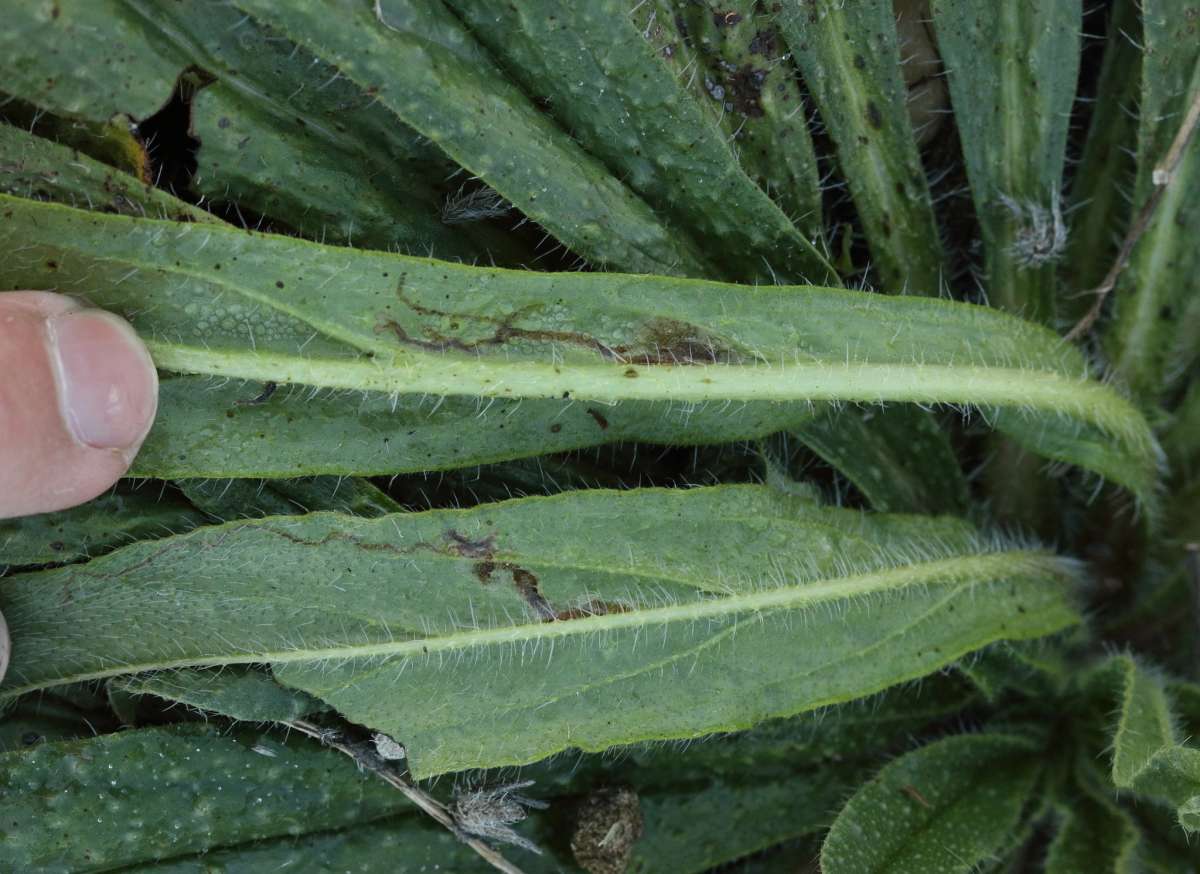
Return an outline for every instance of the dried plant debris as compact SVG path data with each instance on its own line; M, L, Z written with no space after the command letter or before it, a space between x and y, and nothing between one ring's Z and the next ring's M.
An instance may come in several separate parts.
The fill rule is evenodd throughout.
M570 843L572 853L577 863L590 874L624 874L632 856L635 842L642 836L644 825L639 799L635 791L626 787L601 788L590 793L579 806Z
M542 850L534 843L513 829L514 825L525 820L529 811L548 808L548 802L526 796L519 791L534 785L534 781L527 780L491 787L465 785L457 790L451 810L456 824L464 833L488 840L516 846L541 855Z

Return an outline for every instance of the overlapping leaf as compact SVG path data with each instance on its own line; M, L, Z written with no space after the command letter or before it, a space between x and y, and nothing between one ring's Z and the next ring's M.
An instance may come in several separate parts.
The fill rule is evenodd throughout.
M984 236L989 300L1035 320L1051 321L1055 310L1054 263L1063 253L1067 238L1060 199L1067 138L1078 75L1082 5L1078 0L1043 3L1025 0L1001 3L980 3L969 0L933 0L934 23L949 78L950 90L973 196Z
M1195 242L1200 229L1200 146L1193 137L1170 181L1154 179L1182 126L1191 119L1200 98L1200 40L1196 39L1195 6L1182 0L1150 0L1142 5L1145 55L1143 60L1135 211L1152 197L1155 189L1166 183L1152 221L1134 249L1114 296L1114 315L1105 341L1115 369L1130 383L1149 410L1156 407L1167 388L1192 369L1200 347L1200 260Z
M230 4L214 0L183 4L165 4L132 0L65 0L54 7L24 3L5 10L7 25L0 37L0 68L4 73L4 90L67 117L105 123L117 114L140 122L166 103L181 76L191 81L190 129L199 142L194 188L211 199L255 211L312 236L447 257L519 262L531 256L515 238L485 224L448 227L440 216L445 201L463 183L451 180L457 168L442 152L375 102L373 95L338 77L338 72L252 21ZM112 75L96 76L67 46L82 44L108 46L102 62Z
M1112 742L1112 780L1115 786L1172 805L1179 824L1187 832L1200 831L1200 750L1186 743L1179 730L1163 680L1128 656L1113 658L1108 668L1116 679L1120 697L1118 715Z
M1020 824L1025 805L1031 797L1040 767L1036 744L1021 736L993 734L948 737L898 758L856 793L834 822L821 851L821 868L828 874L946 874L971 872L1001 849L1006 849Z
M18 645L3 689L8 696L59 683L174 666L271 663L277 679L324 699L352 720L386 732L406 743L416 775L534 760L571 745L594 750L642 739L685 736L749 726L763 719L852 699L926 673L992 641L1046 635L1075 622L1069 566L1044 552L986 546L963 523L825 509L757 486L691 490L587 491L487 505L469 511L436 511L367 520L330 513L206 527L190 535L132 546L78 567L11 577L0 592L0 604ZM138 634L119 633L132 604L136 604ZM606 533L604 538L578 539L579 530Z
M943 257L928 190L906 104L908 94L903 77L893 5L889 0L860 0L853 4L831 0L810 0L779 5L779 26L836 146L838 156L885 291L935 295L940 291L944 272Z
M597 400L746 401L830 400L944 402L1006 408L1000 426L1049 458L1081 464L1121 483L1152 505L1159 451L1144 421L1118 393L1087 378L1084 357L1041 329L988 309L930 299L899 298L815 288L748 288L655 277L532 273L468 267L381 253L357 252L225 228L98 216L47 203L1 199L0 243L18 254L0 267L0 283L7 287L61 287L132 318L162 368L364 391Z

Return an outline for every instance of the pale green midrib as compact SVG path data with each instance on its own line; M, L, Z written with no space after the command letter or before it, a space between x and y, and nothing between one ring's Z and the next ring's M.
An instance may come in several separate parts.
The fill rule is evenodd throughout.
M1047 371L931 364L873 364L820 362L786 365L668 365L572 364L418 353L390 363L376 358L334 361L267 352L211 350L148 339L150 352L159 368L179 372L387 393L544 398L569 397L591 401L654 400L693 402L731 400L900 402L965 404L975 406L1015 407L1054 413L1064 412L1127 440L1141 452L1154 453L1154 440L1134 405L1103 384ZM636 370L636 379L625 375Z
M1007 69L1000 77L999 109L1004 128L1002 147L1004 158L999 169L1005 194L1018 199L1027 192L1017 190L1017 184L1023 177L1019 170L1025 157L1023 134L1027 119L1026 113L1021 112L1020 85L1018 78L1021 67L1016 64L1008 64ZM1020 45L1019 8L1029 8L1018 2L999 2L1000 24L996 40L1001 45L1009 45L1014 49Z
M330 647L246 652L121 664L93 671L84 671L9 689L0 694L0 701L40 688L145 671L255 663L342 662L355 659L409 657L498 645L547 641L652 626L667 626L674 623L737 618L741 614L757 615L767 611L805 609L842 599L882 594L931 585L985 584L1010 579L1017 573L1042 573L1064 587L1074 577L1061 558L1045 551L1020 550L1009 552L955 557L853 576L622 613L613 613L564 621L456 631L442 636Z

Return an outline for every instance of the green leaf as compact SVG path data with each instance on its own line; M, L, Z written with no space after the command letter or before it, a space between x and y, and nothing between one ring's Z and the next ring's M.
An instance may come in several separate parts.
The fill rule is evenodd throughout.
M1132 790L1140 795L1167 803L1175 808L1179 825L1187 832L1200 831L1200 750L1183 744L1163 680L1129 656L1117 656L1112 659L1110 670L1119 677L1120 691L1118 718L1112 741L1112 780L1118 789Z
M645 874L666 871L697 874L783 842L822 831L839 804L864 775L862 769L835 765L787 780L763 781L756 784L731 784L716 780L700 792L668 791L641 795L646 835L635 845L629 871Z
M374 520L326 514L238 522L159 542L134 545L83 566L10 577L0 591L0 606L17 641L2 697L80 679L186 666L270 663L278 680L324 699L351 720L385 732L406 744L415 776L535 760L572 745L590 751L639 740L701 735L856 698L923 675L995 640L1047 635L1080 620L1071 602L1072 566L1045 552L990 546L957 520L862 515L786 498L760 486L577 493L485 505L472 510L393 515ZM139 634L114 636L104 631L127 616L136 602ZM606 534L584 541L575 536L581 530Z
M1163 443L1171 468L1185 481L1200 479L1200 379L1193 379L1186 393L1175 409L1170 423L1163 438Z
M1058 638L1026 642L1004 642L992 646L957 665L958 670L970 681L989 702L995 703L1007 692L1015 691L1028 695L1039 695L1051 700L1061 698L1076 668L1064 641Z
M87 287L91 303L124 313L144 335L160 368L363 391L675 402L833 400L957 403L1007 408L1000 426L1053 459L1083 464L1128 487L1152 510L1159 452L1145 422L1113 388L1085 379L1088 368L1082 355L1049 332L996 311L947 301L812 288L749 288L658 277L514 272L347 250L230 229L102 216L0 195L0 244L21 254L0 266L0 283L9 287Z
M190 530L206 521L203 515L172 491L167 491L162 484L149 483L133 485L121 484L111 491L78 507L62 511L0 521L0 567L65 563L98 555L135 540L154 539Z
M600 0L564 4L550 0L526 0L518 7L481 0L447 0L447 4L528 93L541 100L568 133L674 227L676 236L689 236L719 269L714 275L748 282L785 280L823 283L836 280L834 272L813 244L741 169L724 132L639 35L628 15L629 4L621 0ZM399 10L409 4L395 0L383 0L377 5L382 19L407 27ZM266 4L248 0L251 7L261 10Z
M820 173L796 70L783 45L774 20L755 0L734 0L721 4L721 11L682 0L653 0L638 4L628 12L642 36L715 119L730 140L742 168L783 209L809 238L819 242L823 237Z
M42 744L30 750L0 755L0 790L5 795L4 840L0 842L0 867L10 871L69 872L101 871L203 851L212 847L348 826L410 807L407 799L373 776L359 773L353 762L306 740L284 741L251 729L222 729L198 725L119 732L79 741Z
M101 120L91 121L58 115L42 107L35 106L4 91L4 103L0 107L0 120L18 129L29 136L55 143L87 157L136 180L146 189L151 187L151 161L146 143L139 137L136 123L122 113ZM60 167L54 168L68 178L75 176L73 170Z
M840 471L864 494L873 509L884 512L964 513L967 500L967 484L945 434L933 417L914 407L893 407L886 410L865 407L826 411L826 415L814 417L793 430L807 446Z
M215 669L183 669L174 671L114 678L109 684L114 688L132 695L151 695L243 721L258 722L288 722L325 709L321 702L302 692L281 686L265 671L251 667L238 665Z
M277 492L284 495L307 512L332 511L371 518L402 511L402 507L382 490L367 480L356 477L323 476L298 479L285 479L272 482L271 486Z
M236 479L223 480L215 479L178 480L176 485L194 506L208 516L219 521L230 521L234 519L279 515L298 515L302 509L268 486L267 482L262 480Z
M812 406L803 402L675 403L668 401L627 401L614 405L545 398L495 399L315 390L301 386L282 386L263 403L245 403L263 394L261 384L230 381L220 384L207 377L177 376L161 379L158 419L134 462L133 474L165 478L292 477L313 474L391 475L467 467L612 443L708 445L762 437L801 424L814 415Z
M828 874L873 874L877 872L912 872L916 874L947 874L972 871L1007 843L1018 828L1041 768L1038 745L1025 737L998 734L960 735L937 741L894 760L852 798L834 822L821 850L821 869Z
M94 684L78 684L58 688L36 695L22 698L0 713L0 753L26 750L46 742L91 737L100 732L112 731L118 727L104 699L95 694Z
M1117 0L1112 4L1107 23L1107 39L1090 123L1078 166L1074 168L1071 186L1070 232L1067 259L1068 270L1078 293L1098 287L1117 255L1120 240L1130 216L1128 190L1137 176L1135 152L1138 126L1138 106L1142 77L1141 14L1137 0ZM1063 315L1072 321L1082 317L1093 301L1087 297L1060 296L1058 303Z
M836 147L838 159L864 229L883 290L935 295L941 290L944 271L942 252L929 194L906 104L908 95L903 78L893 7L891 0L858 0L850 5L840 0L809 0L803 3L785 3L779 13L780 28Z
M550 232L572 252L591 262L635 272L710 274L709 258L654 214L652 207L578 144L515 85L453 12L434 0L383 0L373 5L352 0L305 0L284 5L250 0L238 0L233 6L306 48L457 162Z
M331 872L352 871L356 874L422 874L437 870L486 874L495 870L444 828L410 815L401 815L333 831L318 831L218 848L178 858L121 869L132 874L258 874L274 871L286 871L290 874L327 874ZM531 874L555 870L535 857L532 865L523 857L521 870Z
M1107 796L1111 789L1094 772L1089 764L1081 764L1077 780L1071 781L1054 807L1057 818L1056 831L1047 850L1044 866L1045 874L1077 874L1083 872L1098 874L1137 874L1143 870L1141 854L1143 839L1141 830L1133 818Z
M179 481L179 487L194 505L208 515L221 521L272 515L296 515L307 512L334 511L369 517L375 517L404 510L401 506L368 481L359 478L326 476L300 479L278 479L269 481L242 479L200 479Z
M200 222L219 223L219 219L129 175L91 158L77 150L28 133L18 127L0 123L0 191L28 198L52 200L78 207L113 213Z
M368 93L345 80L307 52L255 24L230 4L212 0L167 5L139 0L63 0L54 7L23 3L9 11L8 26L0 37L0 67L6 91L70 117L105 122L118 112L140 120L159 110L183 75L194 93L189 104L191 134L199 140L193 189L210 199L259 212L312 237L448 257L516 263L532 257L512 236L485 224L446 226L440 216L445 201L460 184L446 181L458 167L416 132L400 123ZM60 46L82 42L113 47L106 58L114 75L98 77Z
M968 0L932 0L933 19L949 80L951 96L972 192L984 239L988 297L994 304L1040 321L1052 321L1055 309L1054 263L1062 254L1067 240L1061 205L1066 145L1078 75L1083 10L1080 0L1059 0L1049 3L1027 0L985 4Z
M1116 372L1126 379L1147 410L1155 408L1168 387L1193 369L1200 343L1200 258L1195 243L1200 231L1200 149L1193 138L1154 212L1154 217L1133 251L1113 297L1113 317L1104 344ZM1187 0L1147 0L1142 5L1144 48L1135 208L1141 208L1155 194L1154 170L1164 159L1200 90L1200 41L1195 37L1195 6Z

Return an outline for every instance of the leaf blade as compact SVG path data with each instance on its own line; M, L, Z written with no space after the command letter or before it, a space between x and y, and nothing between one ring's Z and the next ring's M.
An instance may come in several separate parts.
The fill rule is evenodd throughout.
M1023 411L1002 424L1052 457L1090 465L1129 488L1152 510L1160 451L1143 417L1111 387L1088 381L1085 357L1047 331L985 308L933 299L899 298L819 288L738 287L679 279L592 274L546 274L469 267L381 253L355 252L229 229L89 214L0 195L0 206L11 220L0 226L0 239L23 255L0 268L0 280L24 288L80 281L94 304L124 312L145 335L158 364L167 369L367 391L682 402L836 400L977 404ZM1081 451L1069 437L1070 428L1099 432Z
M994 853L1018 827L1024 806L1034 787L1040 767L1036 760L1037 746L1027 738L1011 735L957 735L928 745L894 760L872 781L859 790L836 819L821 849L821 868L829 874L884 874L947 874L970 871Z
M535 760L569 745L591 750L640 739L692 736L859 697L925 674L990 641L1046 635L1078 621L1069 586L1073 571L1055 556L1018 550L990 551L963 522L912 517L867 517L781 497L759 486L607 493L597 490L503 502L465 511L434 511L368 520L325 513L233 523L150 544L135 544L84 566L8 578L0 598L18 647L2 694L7 697L55 683L186 665L271 663L277 680L319 696L348 716L405 742L415 775ZM133 597L138 603L139 635L114 637L100 633ZM551 660L551 670L532 676L517 663L520 653ZM443 703L416 713L395 706L409 694ZM613 723L603 702L619 691L625 702L622 720ZM569 535L581 529L612 532L606 540L583 542ZM798 649L790 624L807 622L809 644ZM230 591L226 569L257 568ZM669 677L673 706L664 710L661 699ZM497 718L523 731L495 732Z

